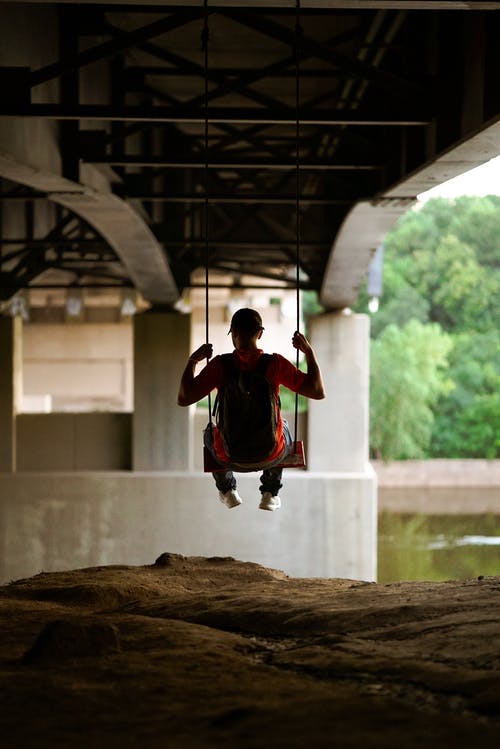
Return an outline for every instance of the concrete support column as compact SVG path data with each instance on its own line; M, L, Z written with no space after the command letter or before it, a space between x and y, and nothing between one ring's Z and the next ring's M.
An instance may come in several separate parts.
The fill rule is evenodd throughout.
M313 319L311 327L311 341L321 367L326 391L326 400L309 402L308 429L308 466L311 471L364 472L368 469L369 444L369 316L342 311L323 314Z
M134 398L132 466L135 471L191 470L192 463L190 431L192 419L192 409L178 407L176 401L180 377L190 352L190 316L171 311L157 311L153 309L134 317Z
M0 472L16 472L16 415L20 408L22 393L22 317L14 317L0 316L0 459Z

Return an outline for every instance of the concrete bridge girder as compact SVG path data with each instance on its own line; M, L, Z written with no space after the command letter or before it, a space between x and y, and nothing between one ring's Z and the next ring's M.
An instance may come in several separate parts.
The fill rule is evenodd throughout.
M401 216L415 203L418 195L444 182L479 166L500 154L500 116L462 142L449 149L370 202L362 202L353 207L342 225L331 250L321 289L320 299L325 308L336 309L350 306L356 303L361 285L366 275L371 258L387 233Z
M145 222L126 202L109 192L100 192L90 187L69 180L57 174L21 163L8 154L0 153L0 175L12 181L47 193L48 198L81 217L99 233L113 249L124 264L135 286L146 300L154 304L172 305L179 299L179 293L161 246Z

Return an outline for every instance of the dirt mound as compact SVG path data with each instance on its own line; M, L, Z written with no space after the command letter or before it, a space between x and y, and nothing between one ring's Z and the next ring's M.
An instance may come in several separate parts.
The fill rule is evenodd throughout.
M120 648L118 629L112 625L100 622L93 622L85 623L81 621L55 620L45 625L33 644L22 658L23 664L51 663L84 657L93 657L118 652Z
M369 584L351 580L293 579L280 572L229 558L193 558L165 552L152 565L101 567L38 575L0 588L0 702L0 733L5 749L105 746L109 749L159 749L164 746L253 749L266 746L290 749L336 745L344 747L421 749L422 742L441 749L493 748L497 746L500 723L500 578L428 583Z

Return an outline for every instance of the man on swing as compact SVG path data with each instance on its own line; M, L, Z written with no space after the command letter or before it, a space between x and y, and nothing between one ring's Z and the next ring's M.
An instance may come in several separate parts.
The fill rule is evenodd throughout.
M238 456L237 460L227 452L227 445L218 425L209 424L204 435L205 446L222 469L213 473L220 500L228 509L238 506L243 502L237 491L233 470L248 471L263 469L260 488L261 496L260 509L272 511L280 508L281 502L278 493L281 486L282 469L279 465L293 449L292 438L286 421L282 418L279 406L279 386L283 384L292 391L313 399L321 399L325 397L321 372L313 350L306 338L298 331L293 334L292 345L305 354L307 369L305 373L296 368L293 364L279 354L264 355L258 344L264 330L260 314L255 309L241 308L233 315L229 329L235 349L231 355L217 356L206 365L199 375L195 376L196 364L212 357L213 351L212 343L203 344L190 356L181 378L177 403L181 406L188 406L202 399L216 387L220 396L228 379L228 365L241 373L253 373L262 367L258 365L261 357L269 360L263 372L275 399L277 416L274 444L266 459L256 461Z

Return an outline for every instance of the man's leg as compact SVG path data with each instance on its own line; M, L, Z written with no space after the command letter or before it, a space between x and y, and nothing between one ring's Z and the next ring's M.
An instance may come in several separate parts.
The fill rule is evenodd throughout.
M261 509L273 511L281 507L281 501L278 494L282 486L281 480L283 469L276 466L272 466L263 470L261 477L261 482L260 489L262 497L259 507ZM283 430L285 441L285 453L279 458L280 462L289 454L292 448L292 438L287 421L283 419Z
M231 508L240 505L242 501L236 489L237 483L232 470L222 470L212 473L216 486L219 491L219 497L221 501L226 507ZM209 423L204 432L204 444L216 461L218 461L213 444L213 428Z
M260 490L261 494L270 493L272 497L277 496L282 486L282 482L281 481L283 469L278 467L264 469L261 478Z
M265 468L261 477L261 484L260 489L261 493L267 492L269 491L274 496L278 494L279 490L282 486L281 480L282 474L282 469L275 466L274 463L281 463L287 455L289 455L293 447L293 441L288 423L284 418L283 420L283 432L285 445L285 449L282 455Z
M229 471L220 471L212 473L217 488L220 492L225 493L231 490L235 490L237 485L236 480L232 471L228 470Z
M281 501L278 493L282 485L281 480L283 468L275 467L264 469L261 478L261 486L260 484L261 498L259 508L263 510L273 511L279 509L281 506Z

